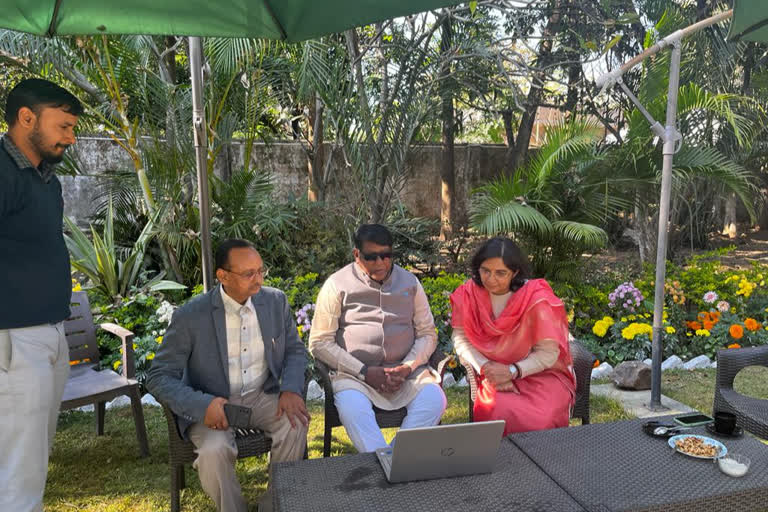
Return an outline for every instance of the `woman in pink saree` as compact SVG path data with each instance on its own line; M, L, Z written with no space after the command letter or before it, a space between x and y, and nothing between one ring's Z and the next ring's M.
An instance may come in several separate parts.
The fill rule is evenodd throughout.
M568 340L568 321L563 302L556 297L548 283L542 279L528 279L529 272L526 258L516 244L508 238L493 238L484 243L472 258L472 277L451 294L453 337L456 353L465 361L472 365L479 377L478 397L474 405L474 421L501 420L506 422L504 434L568 426L575 393L575 382Z

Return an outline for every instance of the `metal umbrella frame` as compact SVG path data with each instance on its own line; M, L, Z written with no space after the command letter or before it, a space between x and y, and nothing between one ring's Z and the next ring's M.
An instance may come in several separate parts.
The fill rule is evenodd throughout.
M649 406L650 410L661 410L665 408L661 403L661 368L662 358L664 283L665 283L669 212L674 154L681 148L683 136L676 128L676 123L682 41L684 37L730 18L734 12L730 10L701 21L668 35L617 69L599 77L596 82L602 92L617 83L651 125L651 129L663 142L663 163L658 227L652 336L652 378L651 397ZM623 81L622 75L649 57L668 47L672 47L671 54L665 126L654 119Z

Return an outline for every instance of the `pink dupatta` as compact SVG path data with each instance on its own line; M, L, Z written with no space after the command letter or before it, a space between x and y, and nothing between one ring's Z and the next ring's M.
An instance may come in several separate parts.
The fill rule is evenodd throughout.
M491 360L510 365L525 358L537 342L544 339L557 340L560 350L557 363L549 371L554 371L570 391L575 395L575 382L568 340L568 326L567 315L562 301L556 297L548 283L542 279L529 280L513 294L499 317L494 319L489 292L470 279L456 289L450 297L452 308L452 326L463 328L471 344L483 355Z

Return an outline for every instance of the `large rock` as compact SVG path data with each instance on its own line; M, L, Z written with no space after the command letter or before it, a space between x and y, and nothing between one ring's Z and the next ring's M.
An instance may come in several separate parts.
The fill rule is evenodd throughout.
M151 406L158 407L162 406L160 404L151 393L147 393L141 398L141 403L146 406Z
M712 362L710 366L711 368L715 368L716 370L717 366L717 361L713 361L715 362Z
M643 360L643 363L649 365L647 366L652 366L652 360L651 358L647 358Z
M634 390L645 390L651 388L651 367L641 361L625 361L618 365L613 371L612 377L615 385L620 388Z
M610 377L611 372L613 371L613 366L606 362L602 362L597 368L593 368L591 375L591 379L597 379Z
M324 399L324 391L320 385L314 380L311 380L308 386L307 393L307 400L319 400Z
M118 407L123 407L131 405L130 397L123 395L121 395L110 401L106 403L106 409L110 409Z
M662 371L673 369L681 367L683 363L681 358L675 355L668 357L664 362L663 360L661 367Z
M469 386L466 377L462 377L462 379L456 384L458 388L459 387L465 388Z
M702 354L684 363L683 366L686 370L691 370L701 368L707 368L711 366L711 361L707 356Z
M454 375L451 373L446 373L443 378L443 381L442 386L444 389L456 386L456 381Z

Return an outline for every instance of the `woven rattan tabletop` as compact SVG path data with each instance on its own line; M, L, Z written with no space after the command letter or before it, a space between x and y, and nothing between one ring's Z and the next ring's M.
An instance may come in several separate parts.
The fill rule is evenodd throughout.
M473 510L484 511L535 511L539 512L578 511L584 510L538 468L532 461L509 441L503 440L500 446L495 472L488 474L393 484L388 483L375 455L370 453L275 464L271 476L274 510L295 512L376 511L396 511L435 510L440 512Z
M745 511L768 510L768 447L749 435L738 438L718 438L730 452L740 453L752 459L748 474L739 478L728 477L710 460L695 459L676 452L669 447L666 439L653 438L643 432L641 426L646 420L634 420L515 434L507 438L523 451L573 498L586 509L594 512L639 510L710 511ZM702 426L686 432L710 436ZM653 419L671 422L672 416Z

